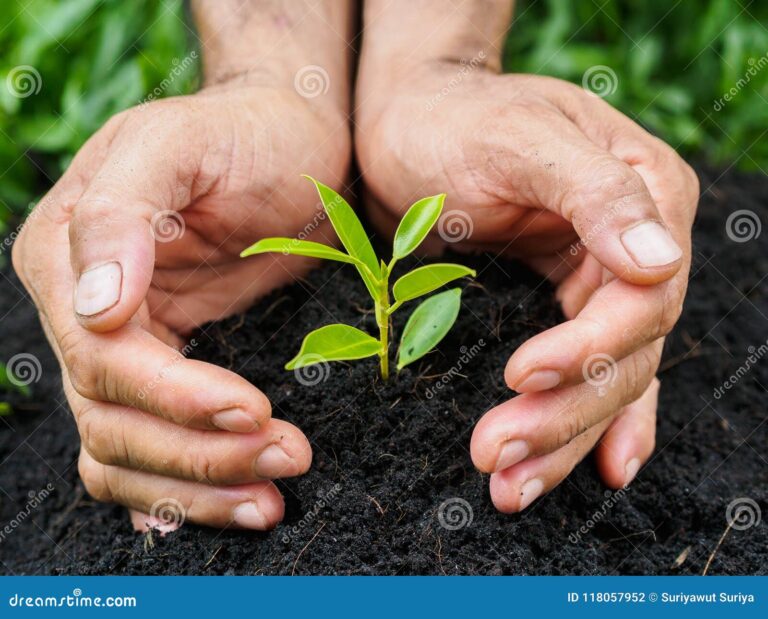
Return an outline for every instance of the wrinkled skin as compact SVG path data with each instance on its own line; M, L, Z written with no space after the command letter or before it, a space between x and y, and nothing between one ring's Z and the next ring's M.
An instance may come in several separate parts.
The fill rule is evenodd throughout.
M372 220L390 234L407 205L419 196L447 191L446 216L433 232L429 249L436 252L450 243L455 251L496 251L525 260L557 284L557 295L568 321L529 340L513 354L505 370L506 384L523 395L496 406L479 421L472 438L471 455L479 470L491 473L491 496L498 509L507 512L519 511L561 482L596 445L598 466L606 484L617 489L630 481L653 451L658 383L655 377L664 338L680 315L690 264L690 233L700 189L694 172L670 147L649 134L592 93L557 79L524 75L500 75L479 68L444 95L443 87L456 75L457 65L446 63L411 70L389 84L362 80L357 97L368 102L360 111L355 144L367 188ZM649 222L662 239L636 238L637 226Z

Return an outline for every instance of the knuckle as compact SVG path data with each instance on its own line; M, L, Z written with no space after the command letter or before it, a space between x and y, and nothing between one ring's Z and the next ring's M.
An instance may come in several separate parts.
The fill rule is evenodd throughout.
M217 478L217 471L208 454L197 452L186 458L183 466L184 472L186 477L200 483L212 484L221 483L225 480Z
M622 404L633 402L639 398L645 391L653 378L658 361L653 353L648 350L640 350L630 356L622 373L623 379L622 392Z
M95 461L104 465L114 464L113 452L111 448L112 439L109 424L104 423L103 417L95 404L87 404L77 414L77 424L82 446Z
M78 472L87 493L96 500L102 502L111 502L113 499L106 477L106 470L96 462L85 457L81 454L78 463Z
M94 350L84 344L85 337L80 333L78 328L74 328L60 335L58 339L63 361L73 388L80 395L89 399L98 399L100 391L98 387L99 374L93 361Z
M576 187L571 193L565 206L566 218L579 217L580 210L593 211L590 205L598 204L603 208L611 208L620 207L623 203L639 196L645 196L648 192L644 182L638 173L628 166L611 159L607 161L595 161L583 167L590 172L578 181ZM593 217L595 213L587 213L587 216Z
M676 279L666 285L667 293L659 297L659 307L656 313L657 318L654 329L652 333L652 339L654 340L667 335L673 330L682 312L685 293L685 283L678 283Z
M578 410L574 410L564 415L564 419L558 430L556 439L558 448L568 444L583 433L589 426L585 418L584 413Z

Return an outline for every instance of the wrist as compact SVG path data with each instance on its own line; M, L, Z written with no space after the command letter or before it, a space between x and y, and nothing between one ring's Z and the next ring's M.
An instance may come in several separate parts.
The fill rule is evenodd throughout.
M387 0L367 0L364 13L365 35L361 58L359 80L367 81L368 77L392 86L422 76L454 70L456 66L471 66L498 73L501 69L501 57L503 44L511 17L513 4L512 0L470 0L457 7L447 6L444 0L422 0L404 12L402 7Z
M309 99L321 95L348 109L351 59L348 42L351 38L351 0L322 0L318 3L305 0L193 0L192 6L201 44L205 88L269 87L295 91Z

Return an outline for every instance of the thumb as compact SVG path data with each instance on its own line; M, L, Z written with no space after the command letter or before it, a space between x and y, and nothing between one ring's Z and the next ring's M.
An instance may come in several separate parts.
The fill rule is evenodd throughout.
M579 236L579 243L617 277L634 284L654 284L671 278L679 269L682 263L683 252L665 223L641 175L632 167L580 135L565 150L561 143L551 155L551 161L561 161L561 166L552 166L553 176L544 182L543 204L570 222ZM574 253L580 248L574 245L570 250Z
M154 269L156 240L172 241L183 229L183 221L178 211L186 205L180 202L183 191L173 191L179 184L179 171L166 150L164 154L129 136L129 140L115 140L110 153L74 208L69 226L70 258L75 277L74 310L79 322L91 331L104 332L119 328L134 316L144 300L151 283Z

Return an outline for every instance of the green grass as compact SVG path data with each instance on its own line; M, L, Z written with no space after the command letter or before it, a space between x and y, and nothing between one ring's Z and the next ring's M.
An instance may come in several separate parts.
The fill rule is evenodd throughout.
M146 95L168 78L175 61L182 62L194 49L194 37L186 25L182 0L3 0L0 6L0 208L22 213L60 175L80 146L113 114L142 102ZM23 98L15 97L8 86L8 76L17 66L31 66L40 74L39 92ZM167 96L192 91L197 81L197 67L192 67L185 74L173 80L163 94Z
M768 124L768 65L756 72L718 112L714 103L747 76L750 59L768 62L768 4L757 0L689 0L662 2L631 0L524 0L517 3L516 20L505 51L506 70L554 75L581 84L585 71L597 65L607 65L617 75L616 90L606 99L674 145L683 154L716 163L735 162L744 169L768 169L768 139L760 139ZM140 103L166 79L163 96L192 92L198 83L197 64L167 85L172 68L196 48L182 0L3 0L0 4L0 223L12 212L23 213L60 174L82 143L115 112ZM33 67L40 75L39 92L25 98L14 97L8 89L7 75L23 64Z
M667 141L684 155L719 164L735 162L743 169L768 171L768 140L764 134L768 126L768 3L758 0L689 0L662 2L634 0L541 0L518 2L515 22L505 49L505 68L510 71L548 74L581 84L586 70L599 65L610 67L617 77L615 92L605 99ZM732 88L738 88L737 94L718 111L714 103Z

